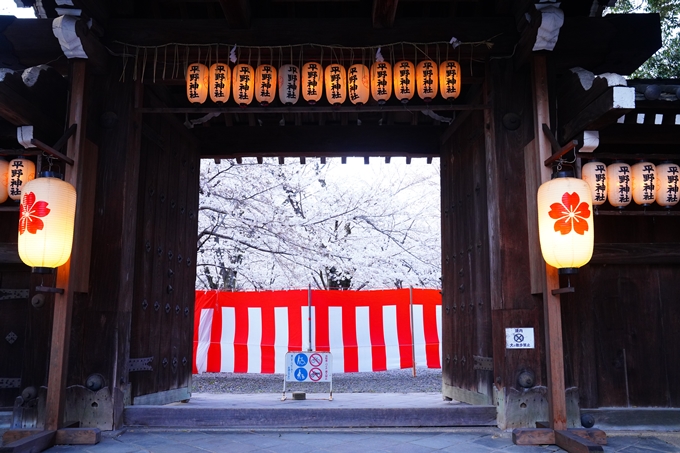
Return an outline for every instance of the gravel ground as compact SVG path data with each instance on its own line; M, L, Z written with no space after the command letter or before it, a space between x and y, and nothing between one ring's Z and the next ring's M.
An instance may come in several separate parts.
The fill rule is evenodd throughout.
M378 372L342 373L333 375L333 393L407 393L440 392L442 384L442 373L440 369L417 368L416 378L412 374L412 369L393 370ZM193 376L192 392L199 393L280 393L283 388L283 374L206 373ZM298 383L287 383L287 390L292 391L301 391L309 393L327 392L328 384Z

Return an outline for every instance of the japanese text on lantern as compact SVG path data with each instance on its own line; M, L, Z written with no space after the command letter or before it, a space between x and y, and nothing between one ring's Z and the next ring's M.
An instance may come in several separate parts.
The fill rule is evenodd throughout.
M11 162L10 173L9 195L18 197L21 193L22 177L24 173L24 165L23 161L19 160L15 160Z
M429 94L433 94L433 73L434 75L433 68L433 63L429 61L425 61L423 65L422 70L422 85L423 85L422 89L423 93Z
M618 177L619 185L618 189L619 195L619 202L624 203L630 201L630 168L626 166L621 166L618 171L619 173Z
M377 94L382 96L387 94L388 78L388 72L386 63L382 62L377 62L377 69L376 73L377 79L376 83L377 89Z
M309 64L307 74L307 83L305 89L308 95L313 96L317 94L318 81L319 77L319 67L315 64Z
M399 70L399 78L400 94L411 94L411 72L410 67L408 62L401 62Z
M199 88L200 69L199 65L191 65L189 69L189 98L191 99L200 97L199 96L198 90Z
M330 70L330 76L331 86L330 84L331 92L331 99L339 99L343 96L340 91L342 87L340 82L341 82L340 66L332 66Z
M348 86L350 100L354 101L359 98L358 89L358 69L354 66L349 69Z
M452 94L456 94L456 85L458 74L455 62L453 61L449 61L445 63L446 65L445 73L446 89L446 93Z
M287 97L294 100L297 96L298 80L298 73L297 67L292 66L289 70L286 83Z
M214 82L212 87L215 98L220 98L224 97L224 93L226 77L226 66L222 64L219 64L215 66L213 78Z
M642 169L643 181L643 199L646 200L653 201L655 198L655 169L653 165L644 165Z
M251 72L249 67L245 66L241 66L239 73L239 100L248 100L249 96L248 97L248 92L250 88L249 83L251 79Z
M259 90L262 97L266 97L270 96L270 90L272 86L272 70L271 66L266 65L262 67L262 72Z
M678 167L674 165L672 166L668 166L666 174L666 202L673 203L678 201L678 184L679 180L678 175Z
M606 198L606 168L604 164L597 164L595 167L595 174L594 201L599 202L604 202Z

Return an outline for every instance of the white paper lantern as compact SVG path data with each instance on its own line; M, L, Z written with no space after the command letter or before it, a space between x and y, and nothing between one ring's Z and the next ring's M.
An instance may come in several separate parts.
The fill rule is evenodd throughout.
M644 206L649 206L655 201L656 193L656 166L650 162L639 162L632 166L632 181L633 199L635 203Z
M258 102L263 106L267 106L275 99L276 89L278 82L276 74L277 74L276 68L269 64L262 64L257 67L255 78L255 96Z
M621 208L630 204L632 198L631 195L632 190L631 183L631 168L628 164L620 162L615 162L607 167L607 197L611 205L617 207Z
M439 67L439 78L441 97L447 100L455 99L460 95L461 85L461 75L460 64L456 61L448 60L441 63Z
M19 157L9 162L9 173L7 185L8 196L13 200L19 201L21 197L21 191L26 184L35 178L35 164L31 161L23 157Z
M393 73L394 91L395 97L403 103L407 103L413 97L415 89L415 67L410 61L402 60L395 64Z
M604 204L607 198L607 168L605 164L601 162L591 161L583 166L581 171L582 179L588 183L590 187L593 205L598 206Z
M437 94L438 90L438 75L437 66L435 62L431 60L426 60L419 62L416 68L416 84L419 97L426 102L430 102Z
M656 202L661 206L668 208L674 206L678 203L678 198L679 180L680 169L678 165L670 162L665 162L656 166L657 177L656 192Z
M371 77L370 81L371 85L371 94L374 100L378 102L381 105L385 103L392 95L392 68L389 62L379 62L375 61L371 68Z
M370 95L370 72L367 66L360 64L355 64L349 67L347 75L348 96L351 102L356 105L366 104L368 102Z
M253 67L247 64L237 64L234 68L232 76L232 82L233 86L232 88L234 100L241 106L244 107L252 103L255 83L254 71Z
M300 84L301 80L299 67L291 64L287 64L279 68L278 85L279 100L285 105L291 105L296 104L300 96Z
M324 71L324 77L326 93L326 98L331 105L340 105L346 100L347 92L347 81L345 68L339 64L329 64Z
M63 181L55 173L45 172L38 178L27 183L22 193L19 224L18 245L19 256L24 263L35 268L56 268L67 262L70 256L73 239L74 223L76 200L76 192L72 185Z
M558 269L561 274L575 273L578 268L588 263L592 257L594 241L592 203L590 187L585 181L571 177L558 177L540 186L537 197L540 245L544 260L550 265Z
M4 203L8 198L8 187L9 167L9 163L4 159L0 157L0 203Z
M316 62L308 62L303 65L301 70L302 74L302 82L301 89L303 98L311 105L313 105L321 99L323 92L323 72L321 64Z
M204 65L200 63L193 63L188 66L186 76L186 92L188 100L192 103L197 103L201 104L205 102L208 95L209 79L208 68Z
M231 71L229 65L225 63L215 63L210 67L209 74L209 92L211 100L216 103L224 103L228 101L230 95L231 85Z

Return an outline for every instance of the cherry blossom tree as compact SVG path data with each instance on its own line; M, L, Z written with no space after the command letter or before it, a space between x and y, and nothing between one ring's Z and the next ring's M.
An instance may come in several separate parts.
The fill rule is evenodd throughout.
M370 164L364 168L340 164L339 160L329 159L325 165L317 161L303 165L293 161L280 166L275 159L266 159L260 164L245 158L242 165L226 159L219 164L207 160L202 162L198 242L197 287L232 289L284 289L305 287L309 284L324 289L352 289L412 286L440 287L440 208L438 160L431 165Z

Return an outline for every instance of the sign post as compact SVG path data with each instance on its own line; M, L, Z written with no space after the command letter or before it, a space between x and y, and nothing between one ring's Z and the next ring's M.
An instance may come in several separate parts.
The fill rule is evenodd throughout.
M329 391L329 400L333 400L332 393L332 354L329 352L323 352L307 351L305 352L287 352L285 358L285 369L282 401L286 400L286 390L288 382L310 382L315 383L328 382L330 386Z

